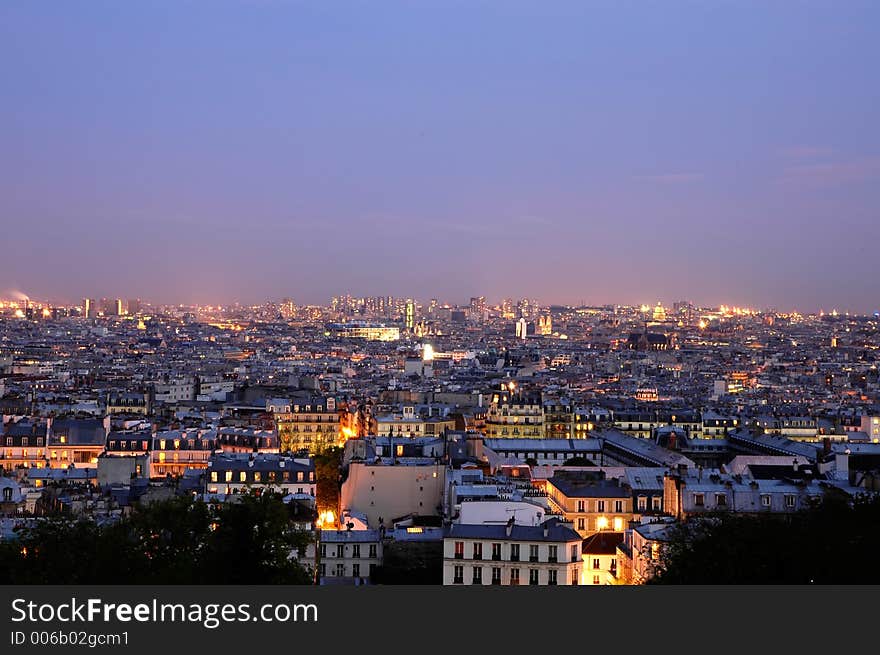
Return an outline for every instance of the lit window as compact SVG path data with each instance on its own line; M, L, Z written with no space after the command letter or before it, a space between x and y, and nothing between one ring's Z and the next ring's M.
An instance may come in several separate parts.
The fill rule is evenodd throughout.
M613 520L613 529L618 532L623 531L623 519L620 517L615 517Z
M600 530L604 530L608 528L608 520L606 517L602 516L597 519L597 529Z

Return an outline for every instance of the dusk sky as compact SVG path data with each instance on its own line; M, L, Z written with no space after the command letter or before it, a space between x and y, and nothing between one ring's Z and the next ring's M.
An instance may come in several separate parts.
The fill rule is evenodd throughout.
M16 288L36 298L74 301L86 295L204 303L293 298L299 303L326 303L333 294L412 296L464 303L470 295L532 297L548 303L670 303L678 299L764 308L872 312L880 308L877 249L880 232L880 2L735 1L417 2L246 1L54 2L3 0L0 7L0 294Z

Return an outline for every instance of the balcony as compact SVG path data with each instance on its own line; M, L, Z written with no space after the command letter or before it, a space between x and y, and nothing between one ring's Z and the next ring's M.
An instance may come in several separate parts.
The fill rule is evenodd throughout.
M539 562L539 557L536 555L531 555L529 558L529 562Z
M493 553L491 557L491 560L494 561L501 561L501 554L499 553Z
M520 558L518 554L511 554L510 557L509 561L514 562L519 562L520 560Z
M454 555L454 559L462 560L463 558L463 553L459 553L457 551Z
M557 563L558 561L557 557L555 556L548 556L548 557L547 561L550 563Z

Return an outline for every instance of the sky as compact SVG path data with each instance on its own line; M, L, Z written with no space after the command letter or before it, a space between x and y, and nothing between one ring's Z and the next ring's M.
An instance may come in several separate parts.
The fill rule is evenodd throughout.
M464 303L470 296L534 298L546 303L635 304L681 300L762 308L866 312L880 309L877 244L880 239L880 3L872 1L516 1L155 0L151 2L3 0L0 8L0 288L56 301L102 296L213 304L291 297L300 304L325 303L335 294L408 296Z

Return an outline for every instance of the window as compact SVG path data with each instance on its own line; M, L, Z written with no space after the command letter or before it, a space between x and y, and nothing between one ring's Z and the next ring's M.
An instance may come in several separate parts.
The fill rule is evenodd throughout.
M352 557L355 558L359 558L361 557L360 552L360 544L355 544L351 547L353 548L352 553Z
M771 505L771 496L768 494L762 494L761 497L761 505L764 507L770 507Z
M557 585L557 570L553 569L548 571L548 585Z
M518 586L520 582L520 568L512 568L510 571L510 585L514 586Z
M600 583L600 576L596 575L594 575L593 578L593 585L599 585Z
M548 562L554 563L558 561L558 546L554 545L549 546Z
M577 523L577 528L580 532L581 531L585 530L585 519L583 518L578 518Z
M473 566L472 569L472 584L482 584L482 566Z
M661 499L658 495L658 497L652 497L652 510L655 511L660 511L661 509Z
M233 473L231 470L225 472L225 481L227 482L231 482Z
M320 576L322 577L326 577L326 566L325 564L321 564L320 567Z
M36 440L36 445L38 446L42 446L43 444L43 438L41 437L37 437Z
M493 561L501 561L501 543L493 543L492 546L492 557L491 555Z
M583 500L578 500L577 503L577 511L582 513L586 511L585 508L585 501Z
M320 547L320 557L322 558L326 558L327 554L326 553L326 544L321 544Z
M27 437L23 437L21 441L21 445L24 447L26 447L29 445L29 441Z
M613 530L619 532L623 531L623 518L619 517L615 517L613 520Z
M510 561L519 561L520 557L520 544L511 544L510 549Z
M217 482L218 480L218 475L216 471L212 471L211 474L211 481L213 482Z
M491 576L491 585L501 585L501 567L492 567Z
M463 566L455 565L453 571L453 584L463 584Z
M795 495L785 494L784 500L786 508L794 508L796 505L796 499Z
M336 557L339 558L343 558L344 556L344 545L340 544L336 546Z
M598 558L593 558L592 561L592 568L595 569L600 569L600 559Z
M369 557L372 558L376 558L377 556L377 545L372 543L369 547Z
M539 581L539 570L533 568L529 570L529 585L538 585Z
M726 494L719 494L721 493L715 495L716 506L721 507L727 507L727 499Z
M644 496L639 496L637 500L637 506L639 511L646 511L647 507L647 498Z
M614 510L616 513L620 513L624 511L623 508L623 501L621 500L615 500L614 505L615 509Z
M473 545L473 554L472 558L475 560L482 560L482 542L475 542Z
M529 545L529 561L534 562L539 562L538 555L538 545Z
M704 493L695 493L693 497L694 501L694 505L697 507L704 507L705 503L704 498Z
M239 475L239 481L242 482L246 482L246 475L247 475L245 471L241 471Z
M352 573L354 577L360 577L360 565L358 564L353 564L353 568Z
M577 585L578 583L578 569L573 567L570 571L570 585Z
M253 475L253 480L255 483L261 481L261 476L260 472L254 472Z
M577 562L579 558L579 549L580 551L579 545L575 544L570 547L570 562Z
M336 566L336 576L339 577L344 577L344 573L345 567L344 563L338 563Z
M605 501L603 500L598 500L596 503L596 511L600 513L605 512Z

